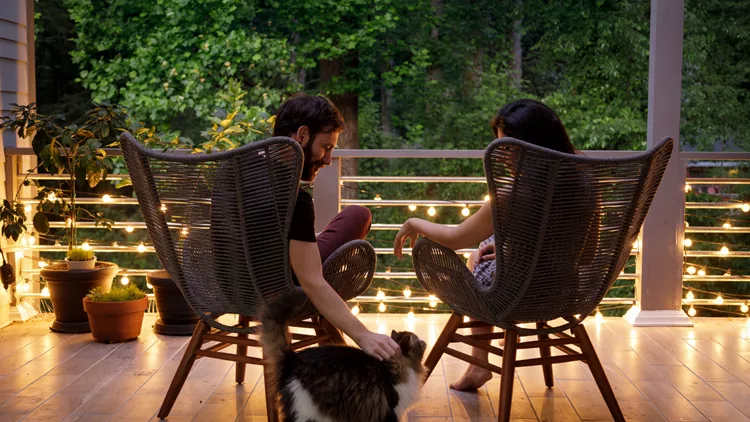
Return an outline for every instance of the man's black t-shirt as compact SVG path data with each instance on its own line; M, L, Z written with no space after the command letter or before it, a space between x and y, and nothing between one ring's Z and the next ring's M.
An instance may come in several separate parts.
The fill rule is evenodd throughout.
M312 195L300 187L293 215L290 229L288 239L307 242L316 242L316 237L314 225L315 223L315 215Z

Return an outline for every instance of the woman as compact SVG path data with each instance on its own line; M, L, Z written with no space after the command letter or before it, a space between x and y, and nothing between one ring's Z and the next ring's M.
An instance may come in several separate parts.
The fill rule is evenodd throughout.
M394 244L394 253L401 260L403 245L408 238L413 246L420 234L453 250L471 247L481 242L479 249L468 258L467 266L474 274L477 282L488 288L495 278L495 247L490 203L485 203L480 210L457 227L450 227L415 218L406 221L396 236ZM497 138L510 137L564 153L575 154L576 150L571 143L562 122L552 109L535 100L523 99L511 103L501 108L491 122L494 134ZM460 379L449 386L457 390L470 390L479 388L493 377L490 371L471 364ZM474 348L471 356L488 362L488 352ZM472 328L472 334L492 332L492 327Z

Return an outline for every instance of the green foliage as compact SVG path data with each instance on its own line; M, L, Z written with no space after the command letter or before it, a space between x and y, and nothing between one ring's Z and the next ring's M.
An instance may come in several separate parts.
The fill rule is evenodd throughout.
M88 261L94 259L94 252L90 250L85 250L81 248L75 247L67 251L66 256L69 261Z
M133 284L128 284L127 286L119 287L114 287L108 292L104 292L99 288L93 289L87 296L92 302L123 302L144 299L147 295Z

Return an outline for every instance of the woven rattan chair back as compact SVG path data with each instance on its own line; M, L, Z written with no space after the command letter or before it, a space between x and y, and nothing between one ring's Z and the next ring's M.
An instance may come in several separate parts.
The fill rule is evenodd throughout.
M656 147L645 153L626 158L602 159L561 153L510 138L493 141L486 150L484 163L492 205L496 248L496 278L487 293L489 307L498 320L523 322L546 321L578 314L585 315L594 310L617 278L626 263L667 165L672 151L672 139L664 139Z
M150 236L161 263L181 289L187 301L206 323L222 330L238 331L216 321L211 315L226 313L253 316L266 300L285 290L292 289L287 239L299 184L303 155L298 143L288 138L276 137L224 152L205 154L167 153L144 148L128 132L121 135L121 145L139 204Z

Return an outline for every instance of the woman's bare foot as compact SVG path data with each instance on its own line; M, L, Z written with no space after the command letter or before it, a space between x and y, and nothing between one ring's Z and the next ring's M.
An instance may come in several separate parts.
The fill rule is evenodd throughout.
M476 390L481 387L492 378L492 372L474 365L470 365L460 379L450 385L450 388L455 390L462 391Z

